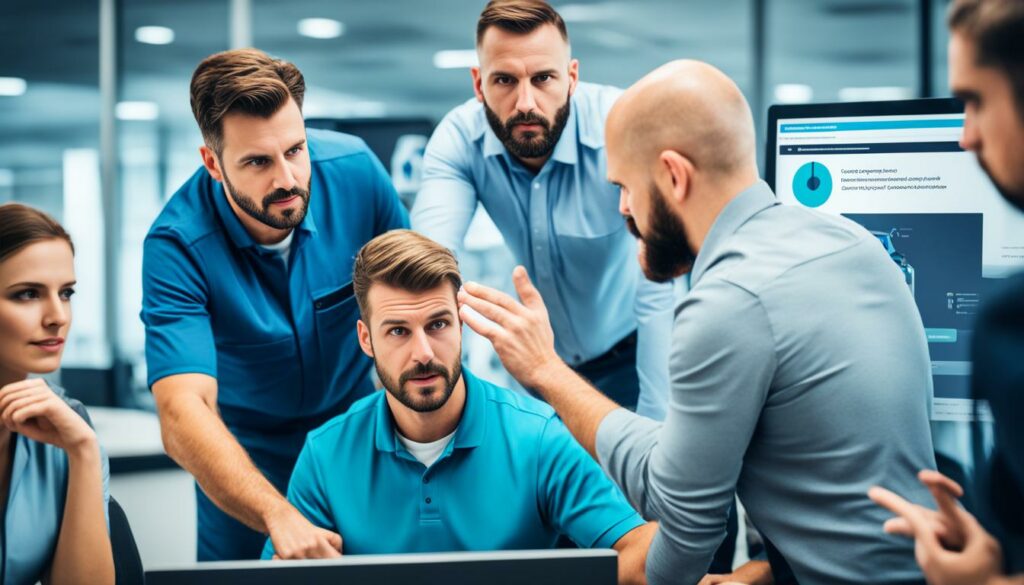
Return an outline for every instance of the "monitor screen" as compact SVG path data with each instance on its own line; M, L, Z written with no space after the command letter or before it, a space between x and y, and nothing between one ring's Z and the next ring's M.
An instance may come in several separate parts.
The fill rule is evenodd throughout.
M148 585L265 585L288 583L302 583L308 585L369 584L386 585L431 585L439 582L448 585L517 585L523 583L534 585L614 585L617 581L618 559L616 551L608 549L559 549L541 550L365 555L351 555L332 560L312 561L234 561L199 563L185 567L146 570L145 580Z
M1024 266L1024 217L1003 200L978 163L974 154L961 149L958 142L964 123L962 104L952 99L889 102L774 106L769 111L766 179L784 204L799 205L845 216L868 229L900 268L922 316L931 356L934 387L933 420L971 420L973 412L969 389L971 331L979 308L1001 279Z

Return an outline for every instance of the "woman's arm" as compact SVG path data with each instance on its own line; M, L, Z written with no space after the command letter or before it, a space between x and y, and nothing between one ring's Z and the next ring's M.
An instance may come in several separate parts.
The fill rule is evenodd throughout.
M0 387L0 424L35 441L53 445L65 451L68 459L68 483L64 514L53 559L44 579L47 585L86 583L101 585L114 585L115 576L111 545L107 527L103 482L102 457L95 432L65 401L51 390L43 380L31 379Z

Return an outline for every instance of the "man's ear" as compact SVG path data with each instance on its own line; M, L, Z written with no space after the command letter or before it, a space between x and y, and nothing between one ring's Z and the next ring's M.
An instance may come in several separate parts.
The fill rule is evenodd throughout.
M571 59L568 72L570 84L569 89L569 96L571 97L576 90L579 78L579 61L576 59Z
M692 184L693 173L695 168L690 160L679 152L672 150L665 150L659 154L659 163L665 172L661 174L668 179L670 183L666 192L670 200L678 205L683 203L688 195Z
M219 182L223 182L223 173L220 167L218 157L210 147L204 145L199 148L203 164L213 179Z
M473 84L473 90L478 102L484 103L484 96L482 90L482 81L481 70L479 66L475 66L470 68Z
M357 321L357 335L360 346L363 351L368 357L375 358L369 328L361 319Z

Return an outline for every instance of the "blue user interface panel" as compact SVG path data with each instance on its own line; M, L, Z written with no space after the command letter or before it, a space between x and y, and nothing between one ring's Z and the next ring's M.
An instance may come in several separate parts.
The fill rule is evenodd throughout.
M799 106L776 106L771 109L767 177L782 202L844 215L872 232L900 268L918 306L926 330L933 370L935 420L969 420L973 413L969 390L971 332L976 314L1002 278L1024 266L1024 218L1002 199L972 154L961 149L958 142L965 120L959 105L954 100L916 100L904 102Z

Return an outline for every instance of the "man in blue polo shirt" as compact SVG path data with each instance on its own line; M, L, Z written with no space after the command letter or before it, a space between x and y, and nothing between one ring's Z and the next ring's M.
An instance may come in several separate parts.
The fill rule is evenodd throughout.
M453 253L424 236L400 229L374 239L361 250L355 261L353 283L362 318L358 323L358 338L364 352L371 357L386 391L361 399L350 410L310 434L297 463L288 490L288 499L317 526L342 534L344 554L552 548L562 533L582 547L613 547L620 552L620 582L642 579L646 549L655 525L646 525L588 454L575 441L548 405L481 380L461 368L461 331L455 295L462 283ZM275 544L267 541L263 558L274 556Z
M142 318L145 324L148 381L157 402L166 451L197 479L198 559L205 560L256 558L268 533L283 557L339 554L340 536L310 524L282 495L307 432L371 392L370 363L361 353L353 329L359 314L351 292L351 258L368 239L409 222L385 171L360 139L342 134L305 129L301 111L304 83L298 68L255 50L235 50L213 55L197 66L191 85L192 108L204 138L203 167L172 197L153 225L144 244Z

